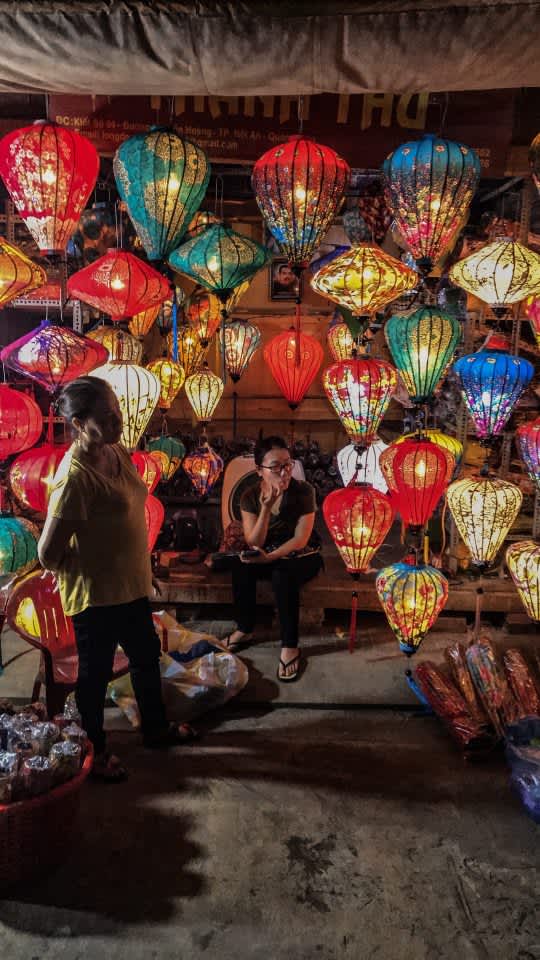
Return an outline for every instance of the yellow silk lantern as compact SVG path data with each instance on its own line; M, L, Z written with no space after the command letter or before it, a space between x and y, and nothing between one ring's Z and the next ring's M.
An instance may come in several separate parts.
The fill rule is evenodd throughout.
M343 321L332 324L328 329L327 334L327 342L330 353L334 361L349 359L352 357L354 350L358 354L365 354L365 348L359 346L356 338L352 334L347 324Z
M136 337L116 326L111 326L101 325L91 330L87 335L88 337L95 340L100 343L108 350L111 361L120 361L136 363L141 362L143 349L142 344Z
M4 238L0 236L0 306L10 301L44 285L47 281L47 276L44 269L36 264L14 245L7 242Z
M154 323L158 315L161 308L161 304L157 304L133 316L128 324L128 328L131 334L138 338L143 339L150 330Z
M540 257L521 244L509 238L500 238L454 264L449 273L452 282L493 307L501 308L523 300L540 292Z
M540 545L533 540L525 540L513 544L506 550L506 563L521 600L529 617L536 622L540 621Z
M211 418L223 393L224 385L222 380L208 369L208 365L205 363L203 369L187 378L185 385L185 392L198 420L206 424Z
M135 449L156 407L160 394L160 381L154 373L138 365L124 362L116 362L107 364L94 370L91 374L107 381L118 398L123 420L123 427L121 441L128 450Z
M168 410L179 392L184 382L185 378L184 370L180 363L168 358L162 358L151 361L146 368L156 375L160 383L160 396L158 405L161 410Z
M454 481L447 490L447 502L459 532L471 554L472 562L481 567L486 567L494 560L521 508L522 496L520 489L510 482L496 478L477 476L464 478Z
M208 352L208 347L203 346L199 337L190 327L183 325L178 327L176 340L177 352L177 360L183 368L186 378L187 378L197 371L203 363ZM173 339L174 335L172 331L167 338L167 344L169 352L172 356L174 343Z
M416 272L385 252L377 246L364 243L353 247L333 259L319 270L311 280L311 285L316 292L327 297L350 310L356 316L365 316L376 312L408 290L412 290L420 281Z

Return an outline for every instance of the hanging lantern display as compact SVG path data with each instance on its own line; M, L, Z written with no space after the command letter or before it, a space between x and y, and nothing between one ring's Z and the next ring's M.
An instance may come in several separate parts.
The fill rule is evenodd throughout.
M390 498L394 507L406 525L417 530L424 526L432 515L444 492L454 470L455 462L450 453L428 439L418 437L398 443L392 443L380 456L380 467L388 485Z
M11 132L0 140L0 173L16 209L36 242L41 254L47 255L63 253L78 226L81 215L94 188L99 170L99 155L89 140L73 130L48 121L38 121L31 125Z
M506 562L514 584L528 616L535 622L540 622L540 545L533 540L523 540L509 546L506 552Z
M202 497L207 496L219 478L223 470L223 461L207 443L203 442L196 450L186 456L183 462L183 469L189 477L198 495Z
M52 394L76 378L92 373L96 367L108 361L108 352L102 344L81 335L66 327L57 326L44 321L40 326L7 346L0 353L0 360L9 368L36 381Z
M151 361L146 368L156 375L160 383L160 395L158 403L160 410L164 411L169 409L180 390L184 382L185 377L184 370L180 363L168 358L162 358Z
M358 573L367 571L375 553L381 546L392 524L394 513L390 500L387 496L369 485L360 483L350 485L343 489L333 491L323 500L323 514L326 525L349 573Z
M71 298L79 299L111 317L115 321L131 317L151 307L162 303L170 293L170 286L165 277L152 267L136 256L123 250L113 248L97 260L73 274L68 280L68 292Z
M365 353L364 348L360 347L358 337L354 337L347 323L343 319L339 319L330 323L327 333L327 342L330 354L334 361L345 360L353 357L353 352L360 353Z
M130 320L128 326L129 332L135 337L142 339L146 336L152 327L161 309L161 305L158 303L134 315Z
M153 493L162 476L161 466L158 459L151 452L143 451L136 451L131 454L131 459L137 471L143 480L148 490L149 494Z
M343 199L350 177L350 169L347 163L333 150L301 135L295 135L288 138L287 142L276 145L260 157L253 167L252 184L257 203L268 228L279 247L290 263L298 267L305 266L324 237Z
M454 460L455 468L459 467L463 454L463 445L458 439L433 428L429 428L422 431L423 435L428 439L450 453ZM414 439L417 433L409 433L403 435L395 440L394 443L398 444L408 439Z
M37 403L27 394L16 390L4 384L0 384L0 462L13 454L31 447L38 441L43 429L43 418Z
M398 380L396 371L389 363L367 356L337 362L329 366L323 373L323 386L327 396L351 441L362 447L366 447L376 440L380 423L397 388Z
M540 492L540 417L535 420L522 425L516 430L517 442L521 457L524 462L531 480L535 483L536 487Z
M226 324L220 332L220 340L225 356L226 368L233 382L237 384L261 343L261 333L255 325L245 320L236 320Z
M6 576L12 574L21 574L30 569L38 562L37 553L37 538L39 534L33 524L24 518L5 515L0 515L0 576Z
M219 223L220 219L214 214L208 211L203 211L199 210L190 221L184 236L186 240L191 239L199 234L210 226Z
M162 478L164 482L169 481L175 473L180 465L185 455L185 448L183 443L177 438L163 434L158 437L150 439L147 444L147 450L157 455L162 466ZM161 459L165 457L165 462Z
M148 549L151 554L153 550L165 517L165 508L159 499L149 492L145 502L145 517L148 536Z
M47 276L45 270L36 264L14 245L7 242L4 238L0 236L0 306L1 306L38 288L47 283Z
M103 345L108 352L110 361L117 361L138 363L142 360L143 347L141 341L124 330L118 328L118 327L102 324L88 332L87 336L91 339L95 340Z
M224 304L233 290L263 267L269 259L269 253L264 247L221 223L212 226L184 244L172 253L169 258L169 264L174 269L193 279L202 286L216 294Z
M292 326L289 331L284 331L271 339L264 347L264 359L269 367L273 377L292 410L296 408L302 401L307 391L316 377L322 363L324 355L322 347L318 341L310 335L296 331Z
M412 253L421 272L427 275L432 269L451 249L468 216L469 208L480 179L481 165L476 151L462 144L426 133L420 140L404 143L388 156L382 167L388 204L392 210L400 232Z
M221 305L219 299L211 293L197 292L191 299L186 311L186 319L189 325L200 340L203 347L208 347L210 341L216 332L221 322Z
M208 347L203 347L200 339L191 328L182 324L177 330L176 343L177 357L178 361L183 368L186 378L198 371L203 364L208 352ZM174 350L175 342L173 331L167 336L167 344L169 352L172 356Z
M122 143L117 150L113 162L114 175L120 197L126 204L130 218L150 260L164 260L176 248L205 195L210 175L210 166L207 156L200 146L180 136L171 129L154 127L147 132L137 134Z
M366 449L359 451L353 443L346 444L337 454L337 463L342 482L345 487L354 482L372 485L376 489L383 493L387 492L388 488L385 478L380 468L379 457L389 446L377 437L372 444Z
M384 333L395 365L414 404L425 404L431 400L438 385L445 373L461 337L461 327L459 321L453 315L433 306L425 306L406 316L393 315L385 324Z
M22 506L43 515L47 512L49 497L56 472L68 448L67 444L59 445L48 442L21 453L13 462L9 471L9 480L13 492Z
M522 495L520 489L510 482L496 478L478 476L463 478L455 481L448 487L447 498L448 505L461 537L470 552L473 564L486 568L495 558L519 512L522 502Z
M416 272L374 245L363 243L334 258L330 263L320 269L311 281L311 285L316 292L328 298L351 311L354 316L367 318L406 292L413 289L418 285L419 279Z
M452 282L492 307L502 310L510 305L540 293L540 257L521 244L509 238L499 238L454 264L448 273Z
M160 381L154 373L136 364L115 362L106 364L93 371L93 375L106 381L113 390L118 399L123 420L121 442L130 452L136 448L145 429L157 405L161 388Z
M531 381L534 371L532 364L522 358L497 350L482 350L464 356L455 361L454 368L459 377L465 401L478 437L483 440L488 440L501 433L521 395Z
M399 642L400 650L408 656L414 654L440 614L448 599L448 582L441 572L429 565L423 564L415 566L405 562L399 562L386 567L379 572L375 582L378 596L390 626Z
M185 389L186 395L198 421L208 423L212 417L223 393L224 385L220 377L210 371L206 362L201 371L190 376L185 382Z

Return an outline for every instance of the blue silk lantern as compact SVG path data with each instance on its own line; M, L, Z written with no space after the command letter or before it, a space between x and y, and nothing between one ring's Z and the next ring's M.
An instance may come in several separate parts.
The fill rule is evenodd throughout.
M269 258L267 249L222 223L211 226L182 245L169 256L169 263L172 268L195 280L204 287L216 294L224 304L233 289L252 276L265 265Z
M135 135L120 145L114 157L113 167L118 190L149 259L154 260L164 259L176 248L205 195L210 175L210 164L204 151L197 145L166 128L153 127L147 133Z
M482 350L475 353L463 356L453 366L459 377L468 409L475 426L477 436L483 440L487 440L501 433L517 402L533 377L534 369L531 363L524 359L501 351Z

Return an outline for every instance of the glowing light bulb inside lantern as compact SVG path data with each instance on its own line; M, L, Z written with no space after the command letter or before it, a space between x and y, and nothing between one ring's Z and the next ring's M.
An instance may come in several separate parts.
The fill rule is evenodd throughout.
M111 288L115 290L119 290L124 289L125 285L123 281L118 277L114 277L111 281L111 285L110 283Z
M218 263L218 259L215 255L211 257L210 258L208 262L208 270L212 273L214 273L218 271L219 264Z
M418 364L422 369L428 363L429 357L429 347L423 347L419 349L418 358Z
M430 202L430 207L431 211L435 213L439 211L441 206L441 202L440 198L435 198Z
M44 171L42 175L42 181L49 185L55 184L56 180L56 173L52 167L47 167Z
M488 407L490 406L491 400L491 392L492 391L488 390L487 391L483 391L481 395L482 401L482 403Z
M169 189L176 191L180 188L180 181L174 173L169 177L167 185Z
M420 479L424 478L426 474L426 464L425 460L420 460L415 467L415 475Z
M306 191L300 184L295 188L294 193L295 199L301 202L305 201L306 197Z

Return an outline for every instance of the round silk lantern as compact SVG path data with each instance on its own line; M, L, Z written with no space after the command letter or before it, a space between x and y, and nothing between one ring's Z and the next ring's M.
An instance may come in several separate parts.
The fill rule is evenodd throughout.
M144 431L156 407L160 394L161 387L159 379L150 371L138 365L129 363L107 363L94 371L93 375L106 381L113 390L118 398L123 420L123 425L121 441L128 450L134 450L137 446Z
M475 353L466 355L456 361L454 368L460 379L464 397L478 437L487 440L501 433L520 397L530 382L534 373L534 368L527 360L496 350L482 350Z
M149 494L146 499L145 506L145 517L148 535L148 549L151 554L153 550L165 517L165 508L159 499L152 494Z
M364 352L358 345L358 338L353 336L346 322L341 320L337 322L332 322L327 331L327 343L331 356L334 361L345 360L352 357L354 352Z
M443 311L437 307L425 306L406 316L391 316L385 325L385 336L395 365L414 404L424 404L430 401L452 358L461 337L461 327L459 321L452 315Z
M426 133L421 139L403 144L390 154L383 165L387 200L395 218L400 232L411 251L420 270L426 274L450 251L468 215L470 204L478 185L481 171L480 161L475 151L465 145Z
M190 327L199 338L202 346L206 348L219 327L221 320L221 307L219 299L214 295L210 293L202 293L200 292L192 297L186 312L186 318Z
M337 463L342 481L345 487L354 482L368 484L383 493L387 493L388 487L384 476L380 468L380 456L389 446L378 438L366 449L359 452L354 444L349 443L337 453Z
M337 362L328 367L323 374L323 386L326 394L350 439L354 443L362 447L367 447L376 439L380 423L397 388L398 382L397 373L389 363L369 357L361 357Z
M43 419L40 409L32 397L27 394L9 387L5 384L0 384L0 461L14 454L33 446L39 438L43 429Z
M47 255L63 253L78 226L80 218L96 182L99 169L99 156L92 143L75 131L48 121L37 121L32 125L10 132L0 140L0 173L16 209L36 242L41 253Z
M183 443L177 438L163 434L159 437L150 439L147 444L147 450L154 454L159 454L162 467L162 478L165 483L170 480L180 465L185 455L185 448ZM166 463L162 462L161 457L166 457Z
M51 572L38 569L17 582L10 593L6 609L6 618L11 628L24 637L33 640L38 640L53 656L59 652L66 655L67 649L76 652L75 636L71 618L64 614L56 579Z
M145 337L152 327L161 309L161 305L158 303L134 315L130 320L128 326L129 332L135 337L142 339Z
M438 570L426 563L415 566L404 561L388 566L381 570L376 579L376 591L388 621L399 642L400 650L408 656L414 654L446 604L448 597L448 581Z
M540 622L540 545L533 540L524 540L513 544L506 550L506 562L514 584L528 616L535 622Z
M0 577L12 574L20 574L28 570L37 563L37 532L35 526L25 519L6 515L0 515Z
M160 395L158 403L160 410L164 411L169 409L180 390L184 382L185 376L183 368L180 363L168 358L162 358L151 361L146 368L156 375L160 383Z
M423 435L428 439L450 453L453 458L456 468L460 464L463 454L463 446L458 439L435 429L429 428L422 431ZM410 433L402 435L393 442L397 444L416 437L416 433Z
M35 511L43 515L47 512L49 497L56 472L68 448L67 444L58 445L48 442L24 452L19 455L11 465L9 473L9 479L12 490L22 506Z
M144 261L132 254L122 250L111 248L100 258L72 275L68 281L68 290L70 297L82 300L109 316L115 321L131 317L151 307L162 303L170 293L170 286L165 277Z
M380 467L388 485L390 498L395 509L401 516L404 523L414 529L418 529L424 526L432 515L444 492L451 478L455 464L454 459L450 453L428 439L419 437L390 445L380 456Z
M139 363L142 358L143 349L142 344L139 339L124 330L114 326L104 325L100 325L92 330L86 335L91 339L95 340L103 345L108 352L110 361L117 361Z
M183 468L190 479L197 493L202 497L207 496L219 478L223 470L223 461L207 443L203 442L196 450L186 456L183 462Z
M0 236L0 306L18 297L22 297L47 283L47 276L45 270L36 264L14 245Z
M152 127L148 132L137 134L122 143L115 154L113 168L118 190L149 259L164 260L178 245L182 236L205 195L210 175L210 165L204 151L196 144L163 127Z
M355 317L368 317L381 309L404 293L415 288L419 282L417 273L375 245L365 243L350 248L318 271L311 281L311 286L317 292L351 311Z
M210 421L223 393L224 385L222 380L208 369L208 365L204 364L203 369L187 378L185 385L186 395L198 421L204 424Z
M221 223L212 226L185 243L170 255L169 262L172 268L186 275L217 295L222 302L226 301L233 290L263 267L269 259L269 253L264 247Z
M532 422L524 424L517 429L516 433L519 450L530 477L540 492L540 417Z
M0 360L18 373L28 376L36 381L48 391L54 393L73 380L93 372L95 368L107 362L109 355L104 346L65 327L57 326L44 321L40 326L7 346L0 353Z
M220 333L220 341L225 354L225 361L227 370L233 382L237 384L261 343L261 333L255 325L243 320L237 320L226 324Z
M510 482L496 478L478 476L465 478L454 481L448 488L447 499L448 505L461 537L471 554L472 562L484 569L494 560L519 512L522 504L522 495L520 489Z
M302 332L298 333L292 326L289 331L285 331L272 338L264 347L264 359L269 367L273 377L292 410L300 404L319 371L324 355L321 345L315 338Z
M449 272L450 281L496 309L503 310L510 305L540 293L540 257L518 242L508 238L500 238L476 251L453 265Z
M162 473L161 466L158 459L151 453L144 451L136 451L131 454L131 459L137 471L143 480L148 490L149 494L153 493L161 478Z
M172 356L176 344L177 360L183 368L186 378L197 372L204 362L208 351L208 347L203 347L200 339L190 327L182 325L178 327L176 341L174 337L174 332L170 333L167 338L167 344L169 352Z

